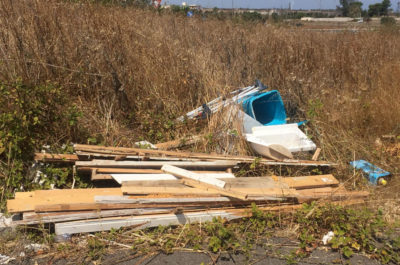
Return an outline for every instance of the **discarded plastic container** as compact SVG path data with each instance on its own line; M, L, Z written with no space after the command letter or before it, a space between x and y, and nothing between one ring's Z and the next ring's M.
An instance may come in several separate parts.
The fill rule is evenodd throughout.
M354 161L350 162L350 165L357 169L361 170L367 174L369 179L369 182L375 185L386 185L387 183L386 179L383 177L389 176L391 173L384 170L364 160L356 160L358 161Z
M259 122L264 125L275 125L286 124L286 113L282 99L279 92L277 90L273 90L264 93L260 93L245 98L241 101L244 111L250 116L255 119Z
M317 149L315 143L310 140L298 127L298 123L291 123L293 124L288 124L268 126L260 126L252 128L253 134L246 134L246 138L251 144L254 150L259 154L262 146L268 146L274 144L281 145L287 149L291 152L310 151Z

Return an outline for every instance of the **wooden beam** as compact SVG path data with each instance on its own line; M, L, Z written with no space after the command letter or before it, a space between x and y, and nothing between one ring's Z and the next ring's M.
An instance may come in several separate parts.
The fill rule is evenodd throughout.
M281 181L287 184L290 188L303 189L320 187L331 186L336 186L340 183L339 182L334 176L329 174L330 175L316 175L312 176L290 177L286 177L278 179L278 181Z
M190 137L166 142L154 144L159 149L164 150L168 150L194 144L200 141L201 141L202 137L200 136L192 136Z
M113 229L132 226L136 230L152 227L175 225L184 225L188 223L202 222L203 223L211 220L216 217L232 220L251 216L251 212L247 208L242 209L218 210L187 212L175 214L162 214L142 216L130 217L108 218L91 220L57 223L55 225L55 235L69 234L86 233L90 232L107 231ZM285 205L263 206L259 207L258 210L269 212L286 212L294 211L303 207L300 203L297 205ZM351 201L337 202L331 204L346 206L365 203L363 200L349 200Z
M7 201L7 208L9 213L34 211L36 205L47 205L69 203L94 203L94 195L122 195L122 192L120 188L103 188L101 189L74 189L52 190L37 190L33 192L28 192L26 196L18 195L18 199L10 200Z
M22 225L26 225L46 223L51 223L71 221L92 219L112 217L125 216L133 216L155 214L164 214L171 213L175 210L175 206L170 208L163 208L155 209L157 208L133 209L104 210L100 211L87 211L65 212L58 212L42 213L28 212L23 214L23 220L14 222L15 224Z
M184 157L189 158L193 158L209 160L230 160L239 162L244 163L253 163L256 158L260 164L271 165L278 165L301 166L336 166L336 164L328 162L320 161L294 160L274 161L275 160L262 159L254 157L248 156L234 156L211 154L184 152L171 151L155 150L135 148L113 147L87 145L75 144L73 148L77 151L83 151L96 153L115 154L123 155L126 154L135 154L142 153L161 156Z
M317 148L312 158L313 161L317 161L319 157L321 152L321 148Z
M124 161L102 160L94 160L90 161L78 161L74 164L78 167L103 167L111 168L109 167L130 168L155 169L160 169L163 165L167 164L186 168L195 169L225 169L236 166L238 162L232 161Z
M213 178L206 178L200 174L196 173L180 168L170 165L165 165L160 169L167 173L172 174L180 178L182 178L182 182L186 185L193 187L202 189L215 191L223 195L243 200L247 199L247 195L242 193L238 192L231 191L224 189L226 182Z
M117 182L122 185L122 182L130 181L134 182L141 181L149 181L170 180L176 180L180 179L171 174L167 174L163 173L165 174L111 174L111 177ZM211 178L220 179L235 178L234 174L228 173L220 173L216 174L210 173L199 173L205 178Z
M79 160L78 156L74 154L60 154L40 153L35 153L35 157L33 158L37 161L46 162L55 162L72 163Z
M218 217L225 218L229 220L242 217L239 215L237 216L224 211L212 211L208 212L199 212L180 214L175 214L155 215L131 217L101 219L82 221L59 223L55 224L55 235L84 233L88 232L107 231L113 229L118 229L122 227L137 226L138 229L143 229L147 227L156 227L162 225L164 226L169 225L183 225L187 223L211 221L213 218Z

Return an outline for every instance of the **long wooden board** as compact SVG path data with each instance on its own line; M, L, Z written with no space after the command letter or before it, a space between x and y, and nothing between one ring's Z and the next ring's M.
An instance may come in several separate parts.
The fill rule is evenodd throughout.
M122 197L122 192L120 188L105 188L101 189L74 189L52 190L37 190L33 192L29 192L28 196L21 198L21 195L18 195L18 199L10 200L7 201L7 208L9 213L34 211L36 205L49 205L63 203L94 203L94 196L99 195L121 195Z
M336 164L328 162L320 161L296 160L291 160L277 161L265 159L260 159L255 157L245 156L234 156L211 154L185 152L169 151L155 150L135 148L113 147L97 146L89 145L75 144L73 148L77 151L83 151L96 153L115 154L125 155L128 154L140 154L140 153L156 155L161 156L184 157L189 158L194 158L208 160L230 160L239 162L243 162L252 163L256 158L259 163L267 165L280 165L303 166L336 166Z
M55 231L56 235L69 234L85 233L89 232L106 231L113 229L118 229L122 227L132 227L136 230L152 227L174 225L184 225L188 223L201 222L203 223L211 220L216 217L224 218L228 220L237 219L250 216L251 212L245 208L244 209L218 210L203 211L174 214L163 214L142 216L130 217L108 218L91 220L68 222L60 223L55 224ZM258 207L261 211L281 212L294 211L303 207L300 203L296 205L280 205ZM338 202L334 202L333 204L345 206L365 203L363 200L348 200L350 201Z
M223 195L244 200L247 198L247 195L239 192L224 189L226 182L221 180L210 177L206 178L200 174L195 173L187 170L170 165L165 165L160 169L167 173L172 174L182 179L182 182L186 185L193 187L207 190L211 190L219 193Z
M78 156L75 154L60 154L40 153L35 153L35 157L33 158L37 161L48 162L57 162L72 163L79 160Z
M340 182L332 175L318 175L316 176L307 176L291 178L292 177L278 177L274 176L264 177L248 177L230 178L224 179L225 184L225 188L229 189L230 188L291 188L296 189L317 188L322 187L337 186ZM123 182L123 187L136 186L141 186L158 187L162 186L169 187L182 187L179 185L179 181L173 180L165 180L163 181L155 181L127 182Z
M225 169L233 167L237 165L237 162L233 161L123 161L101 160L93 160L91 161L78 161L74 164L78 167L104 167L108 168L112 167L117 168L131 168L154 169L160 169L163 165L167 164L181 167L185 168L196 169Z
M120 184L122 184L122 182L130 181L134 182L143 181L149 181L170 180L175 180L180 179L171 174L167 174L163 173L165 174L111 174L111 176L114 180ZM235 176L231 173L216 173L218 174L210 173L195 173L204 177L205 178L213 178L220 179L235 178Z

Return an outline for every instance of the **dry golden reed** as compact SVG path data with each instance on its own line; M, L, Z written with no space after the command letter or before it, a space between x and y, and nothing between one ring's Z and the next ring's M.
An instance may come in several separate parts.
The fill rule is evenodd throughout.
M256 79L281 92L292 121L308 118L311 122L307 127L307 132L323 149L323 158L346 164L354 155L379 161L381 153L371 144L382 134L400 134L400 34L395 30L326 32L310 31L300 28L249 23L235 23L229 20L204 19L200 17L189 18L170 13L124 7L52 1L0 0L0 79L6 82L21 78L29 84L42 84L49 81L62 86L65 92L84 114L80 124L92 135L100 137L104 143L129 145L140 137L154 142L174 139L189 133L199 133L201 129L174 124L174 118L227 91L250 85Z

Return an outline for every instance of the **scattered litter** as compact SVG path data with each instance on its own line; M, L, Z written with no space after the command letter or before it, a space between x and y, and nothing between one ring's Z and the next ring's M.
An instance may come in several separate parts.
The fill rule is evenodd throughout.
M320 200L342 205L362 204L369 193L364 191L349 191L332 175L318 175L295 177L266 176L241 178L234 175L244 164L251 165L256 161L261 165L294 167L333 166L330 162L293 159L292 153L315 150L316 146L299 128L297 123L287 124L286 113L282 99L277 90L267 91L263 84L258 81L255 85L233 91L226 97L221 96L177 119L183 122L187 119L204 119L223 109L225 110L223 118L234 122L243 128L226 128L229 130L240 129L254 151L267 158L173 151L167 150L181 147L187 142L195 143L201 140L201 135L154 145L146 140L135 143L138 148L112 147L74 144L74 154L35 153L35 160L39 163L61 163L72 168L74 173L87 174L94 183L101 180L103 188L84 189L38 190L30 192L17 192L14 199L7 201L7 211L22 216L22 220L12 221L12 225L35 225L47 223L54 224L56 240L60 242L69 240L73 234L103 231L125 227L136 229L209 221L217 217L232 220L248 216L248 210L254 203L263 211L291 211L301 208L302 204ZM25 247L26 250L40 252L46 247L40 244L30 244ZM35 180L40 183L43 174L39 170Z
M46 246L41 244L33 243L25 246L25 250L30 251L38 252L46 248Z
M140 148L149 149L157 149L157 147L151 143L147 141L138 141L140 142L135 142L135 145Z
M391 173L384 170L364 160L356 160L358 161L354 161L350 162L350 165L357 169L361 170L365 173L367 174L369 182L372 184L377 185L387 185L387 180L383 177L388 177Z
M7 217L2 214L4 213L0 213L0 230L1 228L10 227L12 224L12 217Z
M334 232L333 231L329 231L326 235L323 236L322 241L324 245L326 245L332 240L334 236Z
M5 255L0 254L0 264L7 264L11 261L15 260L16 259Z

